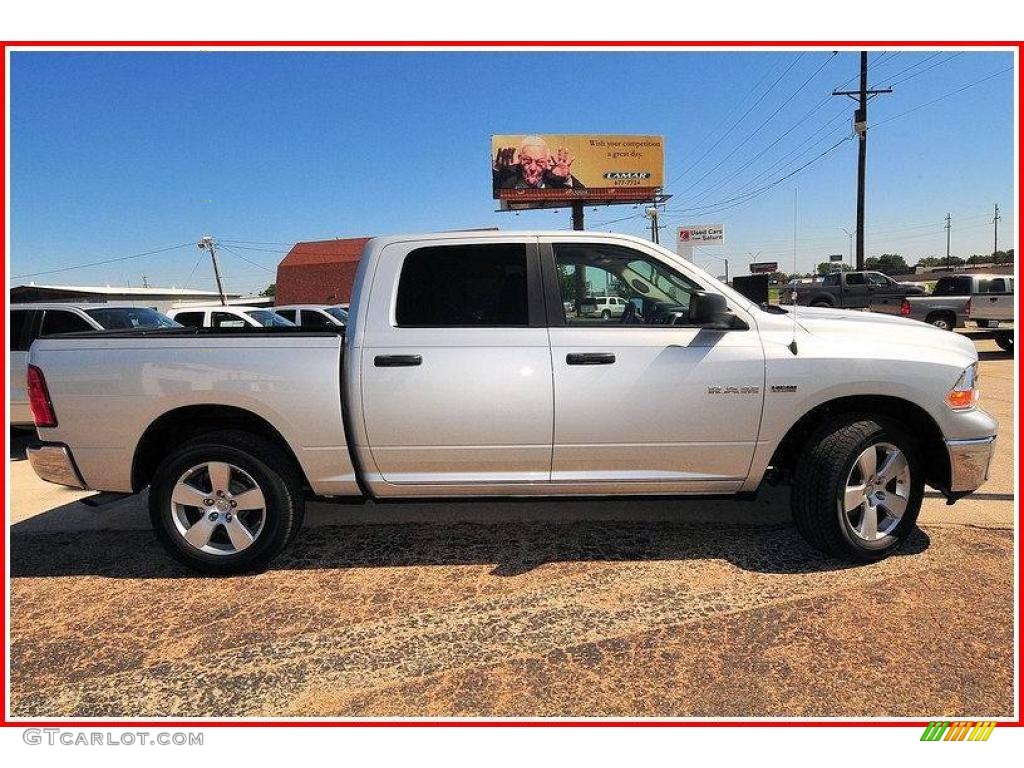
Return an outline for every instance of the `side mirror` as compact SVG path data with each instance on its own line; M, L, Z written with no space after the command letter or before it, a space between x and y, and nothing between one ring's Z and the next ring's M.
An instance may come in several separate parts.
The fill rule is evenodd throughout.
M733 325L733 315L729 310L725 298L720 294L713 292L695 291L690 295L689 314L689 323L692 325L722 329L730 329Z

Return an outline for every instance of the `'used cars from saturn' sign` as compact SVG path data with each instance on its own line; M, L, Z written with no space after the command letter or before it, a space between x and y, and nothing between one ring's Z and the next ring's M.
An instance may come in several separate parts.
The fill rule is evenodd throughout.
M677 241L680 245L691 246L724 245L724 225L692 225L678 227Z

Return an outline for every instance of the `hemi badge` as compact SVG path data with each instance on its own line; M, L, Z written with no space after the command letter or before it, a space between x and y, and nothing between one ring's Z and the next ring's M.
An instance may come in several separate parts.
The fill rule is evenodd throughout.
M797 385L772 385L770 389L771 393L791 393L797 391Z

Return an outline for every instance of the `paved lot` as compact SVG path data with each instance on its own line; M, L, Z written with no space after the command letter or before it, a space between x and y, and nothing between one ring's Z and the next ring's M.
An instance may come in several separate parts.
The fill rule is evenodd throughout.
M93 510L77 502L80 495L38 482L14 445L11 466L11 696L15 716L293 716L1013 716L1013 361L982 340L982 403L1004 424L991 479L981 493L950 508L933 492L926 499L920 531L899 555L873 566L849 568L804 546L791 523L784 489L768 489L756 501L644 500L419 503L309 506L308 526L272 571L252 577L197 579L165 558L150 533L141 499Z

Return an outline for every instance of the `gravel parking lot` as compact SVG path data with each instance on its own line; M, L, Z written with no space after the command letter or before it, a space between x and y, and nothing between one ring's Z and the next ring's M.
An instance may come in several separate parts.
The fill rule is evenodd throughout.
M306 529L270 572L248 577L196 578L167 558L150 533L144 499L134 498L95 510L78 502L83 495L40 482L23 459L24 438L12 436L10 527L11 557L11 704L13 716L765 716L1008 717L1013 715L1014 455L1014 362L988 340L977 342L982 358L982 404L1002 422L991 478L978 494L949 508L938 493L927 493L919 532L900 554L874 566L850 567L811 551L792 526L785 489L767 489L753 502L669 499L310 505Z

